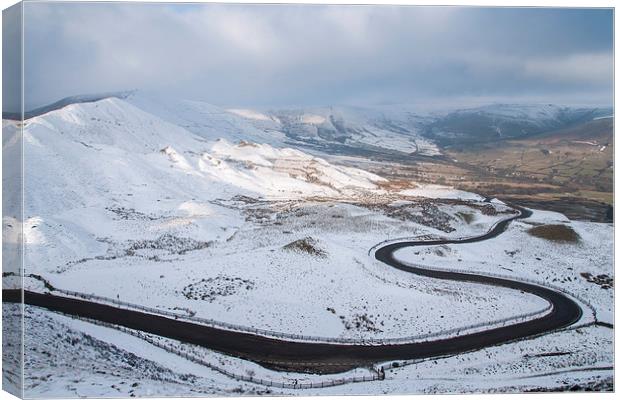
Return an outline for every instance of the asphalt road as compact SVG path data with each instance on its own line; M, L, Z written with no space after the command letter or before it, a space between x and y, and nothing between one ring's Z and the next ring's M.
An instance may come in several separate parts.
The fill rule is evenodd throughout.
M540 286L512 280L466 273L430 270L406 265L394 258L394 252L405 247L477 242L493 238L505 231L512 220L529 216L529 211L515 206L522 214L497 225L489 232L478 237L458 240L414 241L387 244L376 251L375 256L378 260L402 271L433 278L465 282L472 282L520 290L539 296L552 304L552 310L546 315L533 320L473 333L421 343L382 345L306 343L274 339L252 334L229 331L165 317L115 307L85 300L28 291L24 291L24 300L26 304L42 307L50 310L115 324L201 346L228 354L257 362L267 367L280 370L305 371L319 373L330 373L368 366L381 361L416 359L460 353L508 342L547 332L571 325L581 317L581 308L572 300L560 292ZM20 290L3 290L3 301L20 302L22 294Z

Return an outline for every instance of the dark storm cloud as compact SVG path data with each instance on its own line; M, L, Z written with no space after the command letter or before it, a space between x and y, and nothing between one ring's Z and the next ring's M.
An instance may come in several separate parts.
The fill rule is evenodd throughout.
M225 105L264 105L400 102L412 102L430 98L477 97L500 98L530 98L566 102L611 102L613 70L612 44L613 16L611 9L514 9L274 5L211 5L27 3L25 8L26 38L26 71L25 90L27 107L33 107L73 94L144 88Z

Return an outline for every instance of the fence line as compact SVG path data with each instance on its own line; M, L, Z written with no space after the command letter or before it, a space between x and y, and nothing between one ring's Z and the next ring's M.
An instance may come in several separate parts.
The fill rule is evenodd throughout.
M66 295L87 300L95 300L100 303L110 303L121 308L140 311L155 315L170 317L215 328L244 333L249 333L268 337L307 342L328 343L347 345L358 345L377 346L389 344L405 344L430 341L435 339L454 334L458 335L475 332L482 328L493 326L501 327L513 323L523 322L538 316L542 316L551 311L551 304L547 304L543 309L491 321L487 321L460 327L452 328L432 333L408 336L397 338L368 338L364 339L350 338L335 338L287 333L249 327L197 317L191 317L167 311L130 303L101 296L60 289L55 290Z
M122 326L92 319L68 314L70 318L87 321L87 322L117 330L129 334L145 341L150 344L184 358L190 361L204 366L224 375L237 380L255 384L286 389L301 389L324 388L344 385L350 383L368 382L379 380L384 380L379 375L347 377L316 382L302 383L295 383L258 378L253 376L234 373L225 369L220 366L179 350L172 346L161 343L154 339L150 336L139 331ZM392 361L381 363L374 366L377 370L381 368L385 371L425 362L431 360L451 357L454 355L451 354L420 359ZM587 322L575 325L557 329L546 333L558 332L568 330L572 330L594 325L596 322Z
M115 329L143 340L152 345L184 358L190 361L204 366L224 375L237 380L255 384L286 389L300 389L323 388L338 386L350 383L368 382L383 379L378 375L345 377L337 379L332 379L316 382L296 382L275 381L268 379L256 378L255 376L234 373L213 363L179 350L173 346L162 343L154 339L150 336L141 332L118 325L113 324L88 318L79 317L74 315L68 315L74 319L83 320L93 324L110 328Z

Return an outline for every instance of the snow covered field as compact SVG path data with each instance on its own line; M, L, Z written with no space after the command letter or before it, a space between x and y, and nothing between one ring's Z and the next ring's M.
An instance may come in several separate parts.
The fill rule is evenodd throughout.
M391 339L430 334L547 309L547 302L532 294L480 284L452 282L420 277L393 268L374 259L368 251L379 242L410 237L455 238L483 234L496 222L513 214L512 210L498 200L487 204L482 196L436 185L416 185L391 191L388 180L357 168L346 167L293 147L280 130L291 119L305 125L339 128L339 123L320 113L299 115L295 112L267 114L241 109L224 110L198 102L165 102L136 93L126 99L110 98L90 103L76 104L30 119L24 126L25 182L25 275L38 274L57 288L93 294L184 315L286 333L346 339ZM386 380L304 391L272 388L236 381L126 333L27 306L26 311L27 344L30 355L26 367L28 394L111 396L133 395L334 394L488 391L512 391L605 381L610 375L612 330L603 326L588 326L460 355L388 369ZM514 222L500 237L477 243L400 250L398 259L434 268L467 270L530 279L558 286L591 303L600 322L613 323L613 287L603 288L601 275L613 276L612 225L570 221L559 214L535 211L531 218ZM201 349L184 348L231 369L267 379L315 381L324 377L273 372L258 365ZM529 228L552 224L568 225L580 236L578 243L556 243L529 235ZM403 149L403 135L372 143L372 135L387 136L385 121L375 114L373 128L349 139L375 146L379 144ZM5 151L16 150L20 144L11 122L3 122ZM367 123L356 110L342 109L341 115L354 130ZM20 221L4 218L4 232L17 238ZM26 290L47 291L39 279L25 278ZM372 370L354 370L343 375L371 374ZM3 305L5 312L15 312L12 305ZM419 151L421 142L406 150ZM5 288L14 278L4 277Z
M61 267L44 274L53 286L168 310L180 310L199 317L275 331L328 337L393 338L424 334L544 309L547 303L535 296L524 295L512 290L472 284L445 283L404 274L371 258L367 253L370 247L386 238L431 232L414 223L406 223L357 206L342 204L303 204L268 215L264 208L245 209L251 215L260 212L269 219L265 222L249 222L237 229L225 240L194 251L151 249L140 249L132 256L103 253L88 260ZM309 238L318 253L314 254L285 246ZM485 223L477 228L483 231Z

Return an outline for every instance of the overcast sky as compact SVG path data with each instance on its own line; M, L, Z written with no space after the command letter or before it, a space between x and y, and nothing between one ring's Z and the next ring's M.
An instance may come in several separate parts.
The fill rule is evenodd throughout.
M25 3L25 93L27 110L70 95L133 89L147 89L226 106L262 106L399 103L478 98L502 101L536 101L560 103L610 105L612 101L613 59L613 12L608 9L523 9L433 7L267 5L63 3Z

